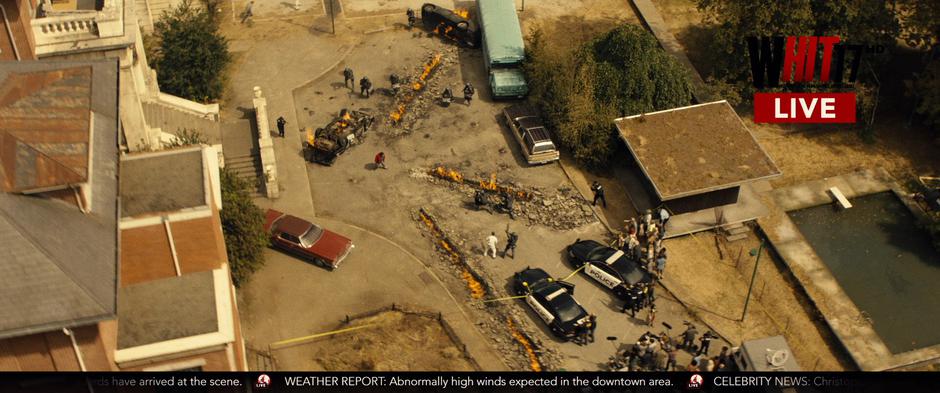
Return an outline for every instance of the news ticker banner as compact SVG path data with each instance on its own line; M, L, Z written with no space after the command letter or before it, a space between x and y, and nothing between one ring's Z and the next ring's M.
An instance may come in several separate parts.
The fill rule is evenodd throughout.
M569 372L531 373L526 372L504 373L439 373L417 372L391 373L317 372L302 373L282 372L206 373L186 372L144 373L0 373L0 393L28 393L195 392L439 392L548 392L554 393L631 392L852 392L933 393L940 392L940 372L825 373L691 373L687 372L633 373L620 372L600 373Z

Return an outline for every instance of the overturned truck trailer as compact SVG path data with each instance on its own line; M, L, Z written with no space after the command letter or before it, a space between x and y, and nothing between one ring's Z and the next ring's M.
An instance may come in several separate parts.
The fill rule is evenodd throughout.
M307 161L329 166L350 147L362 142L365 134L374 121L374 116L363 111L351 111L343 109L340 114L325 126L314 130L308 126L306 139L303 143L303 151L304 157Z

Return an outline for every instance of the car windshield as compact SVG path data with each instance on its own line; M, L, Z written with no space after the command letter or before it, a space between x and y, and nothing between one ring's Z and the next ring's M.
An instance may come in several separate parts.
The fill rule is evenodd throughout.
M591 251L586 260L593 261L597 261L601 262L606 261L609 256L613 254L617 250L607 247L599 247L592 251Z
M571 296L558 296L551 301L557 311L559 319L563 322L567 322L572 321L581 316L581 309Z
M304 247L310 247L314 244L319 240L323 233L323 229L315 225L311 225L311 227L300 237L301 245Z
M644 277L643 273L634 262L625 257L622 257L614 262L611 266L618 271L626 282L631 285L641 282Z

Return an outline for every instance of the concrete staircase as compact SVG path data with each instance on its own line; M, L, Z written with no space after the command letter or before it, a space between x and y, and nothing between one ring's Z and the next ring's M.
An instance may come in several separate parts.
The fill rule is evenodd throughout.
M221 134L219 121L202 117L198 115L175 108L169 105L162 104L158 102L144 102L142 105L144 109L144 113L147 123L150 127L159 128L165 133L177 135L181 130L185 129L197 131L208 139L210 145L221 144Z
M254 186L251 190L251 197L262 197L263 186L260 156L256 154L231 157L225 156L225 169L233 173L239 178Z
M172 0L135 0L135 13L138 19L139 24L144 34L148 34L153 33L154 25L161 17L165 11L169 11L178 4L178 1ZM200 2L193 2L193 6L198 6Z
M746 226L742 223L736 223L723 226L722 231L727 242L732 242L747 239L748 235L751 231L749 227Z
M144 34L149 34L153 32L154 16L151 12L151 10L147 0L134 0L135 9L135 13L140 27Z

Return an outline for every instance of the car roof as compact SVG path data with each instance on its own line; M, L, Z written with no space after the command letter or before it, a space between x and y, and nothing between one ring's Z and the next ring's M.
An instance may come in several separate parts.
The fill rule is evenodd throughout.
M278 231L295 236L302 236L313 225L310 222L291 215L285 215L278 219L275 224Z
M533 141L537 143L540 142L551 142L551 137L547 129L539 125L534 128L530 128L524 127L529 134Z
M518 273L521 279L525 282L531 285L543 280L546 280L551 277L549 274L542 269L538 268L527 268Z

